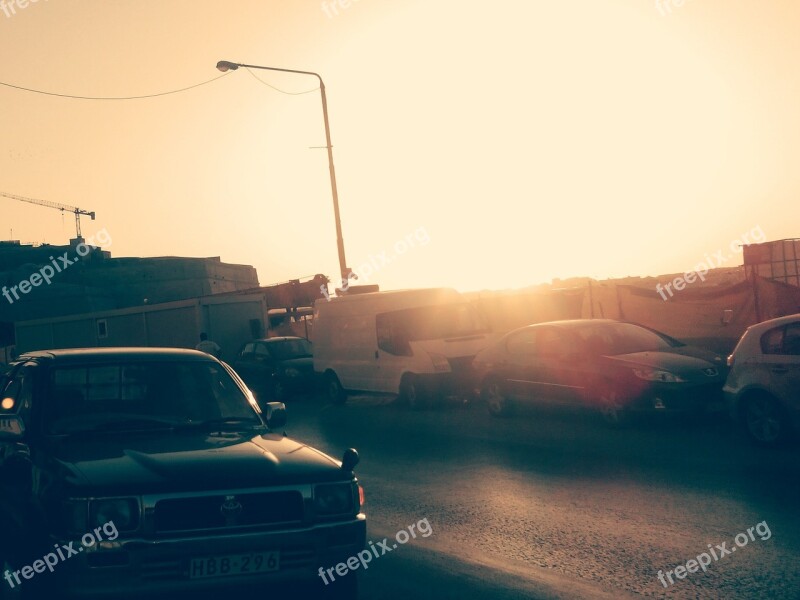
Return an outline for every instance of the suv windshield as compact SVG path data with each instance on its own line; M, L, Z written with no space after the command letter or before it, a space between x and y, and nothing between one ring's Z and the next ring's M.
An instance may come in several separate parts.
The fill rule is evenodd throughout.
M285 360L308 357L312 356L312 348L311 343L304 339L293 339L289 340L273 341L265 344L271 356L277 360Z
M210 423L229 423L238 425L261 426L262 422L239 387L221 366L211 362L149 362L120 363L84 366L57 367L51 372L49 400L45 410L45 431L49 434L60 434L102 430L120 431Z

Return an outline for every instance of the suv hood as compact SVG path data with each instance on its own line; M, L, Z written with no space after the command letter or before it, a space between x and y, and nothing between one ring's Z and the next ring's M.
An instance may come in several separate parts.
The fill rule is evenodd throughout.
M162 431L157 434L127 434L123 436L100 436L88 439L75 437L56 441L51 455L68 486L90 493L141 494L177 491L195 491L297 484L350 479L341 469L338 461L311 447L275 433L260 435L222 432L218 434L171 432L166 434Z

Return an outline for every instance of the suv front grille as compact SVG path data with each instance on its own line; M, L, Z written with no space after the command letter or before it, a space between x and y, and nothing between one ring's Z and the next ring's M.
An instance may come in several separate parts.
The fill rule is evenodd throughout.
M166 499L156 502L154 512L155 533L187 531L298 523L303 522L304 506L302 494L298 491L281 491L277 492L206 496L188 498Z

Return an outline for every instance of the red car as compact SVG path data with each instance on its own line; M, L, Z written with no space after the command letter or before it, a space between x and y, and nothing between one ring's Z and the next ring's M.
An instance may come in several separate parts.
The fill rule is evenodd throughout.
M588 407L599 411L609 424L621 424L635 412L685 412L704 413L724 410L721 391L726 375L726 367L721 356L686 345L664 334L635 324L604 319L588 319L542 323L514 330L477 355L473 363L473 373L480 393L492 415L499 416L508 414L517 406L525 403Z

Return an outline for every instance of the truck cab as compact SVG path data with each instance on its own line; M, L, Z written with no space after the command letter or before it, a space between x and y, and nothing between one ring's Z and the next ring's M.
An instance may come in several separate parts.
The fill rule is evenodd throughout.
M139 348L37 351L20 357L7 380L0 401L0 576L0 597L40 598L54 592L74 597L143 597L152 593L218 589L239 585L319 583L318 570L354 555L365 546L366 519L362 509L363 492L353 471L359 457L349 449L341 462L285 435L286 412L283 403L267 403L263 412L234 370L211 356L192 350ZM319 591L319 597L356 597L357 578L348 576Z

